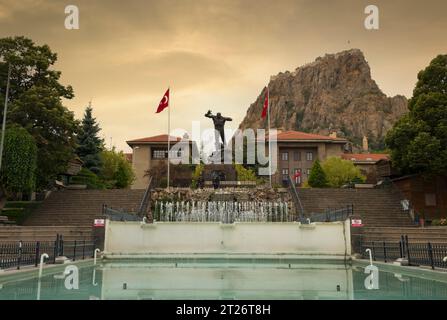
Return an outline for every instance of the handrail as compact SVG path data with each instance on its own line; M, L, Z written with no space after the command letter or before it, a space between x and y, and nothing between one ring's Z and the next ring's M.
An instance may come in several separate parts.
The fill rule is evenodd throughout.
M288 180L287 179L289 186L289 191L291 194L295 204L296 211L299 211L298 214L301 222L304 222L304 209L302 204L295 186L290 176L287 176ZM300 212L298 209L298 205L300 210Z
M331 210L327 209L325 213L313 214L309 215L312 222L326 222L343 221L347 219L348 217L352 217L354 213L354 208L353 204L352 204L339 209Z
M140 217L144 215L147 210L150 200L150 192L152 188L152 177L149 177L149 182L139 207L138 214Z
M408 201L408 210L404 210L404 208L402 208L402 212L403 211L409 215L409 216L413 221L414 222L416 217L415 214L417 214L410 200L410 199L407 198L403 192L395 183L391 178L390 180L392 189L397 192L401 199L401 202L404 200ZM401 204L402 207L402 203Z

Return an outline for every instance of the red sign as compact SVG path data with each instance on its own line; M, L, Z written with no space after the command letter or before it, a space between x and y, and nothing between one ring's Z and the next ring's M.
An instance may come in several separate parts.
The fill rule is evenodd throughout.
M105 219L95 219L94 222L94 227L104 227L105 225Z
M352 219L351 222L351 226L354 227L361 227L363 226L362 221L361 219Z

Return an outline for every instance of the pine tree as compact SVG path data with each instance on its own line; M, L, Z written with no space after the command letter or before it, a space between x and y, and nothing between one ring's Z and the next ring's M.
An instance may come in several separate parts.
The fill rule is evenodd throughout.
M320 164L319 160L317 159L313 165L311 169L311 170L308 181L309 186L313 187L314 188L323 188L327 186L328 184L327 178L325 173L323 169Z
M102 164L101 163L100 153L103 149L103 140L97 136L101 129L97 123L95 118L93 118L92 113L93 110L90 103L85 111L81 126L80 132L78 136L78 144L77 153L83 162L83 167L91 171L96 174L100 172Z

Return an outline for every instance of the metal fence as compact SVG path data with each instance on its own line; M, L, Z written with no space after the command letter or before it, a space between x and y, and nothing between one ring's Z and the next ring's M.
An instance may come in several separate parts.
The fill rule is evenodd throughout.
M55 241L39 241L31 242L27 241L7 242L0 242L0 269L18 268L17 270L24 266L38 266L41 254L46 253L50 256L49 257L46 262L49 263L55 263L57 256L65 256L74 261L93 257L95 248L95 240L84 240L64 241L63 236L58 234Z
M443 261L447 254L447 243L438 243L426 242L410 243L407 236L402 235L400 241L393 242L385 241L363 241L361 236L355 247L354 251L362 254L362 258L368 259L369 257L365 249L371 249L372 259L375 261L391 262L399 258L407 259L410 266L428 266L433 269L438 268L447 269L447 261Z
M354 207L352 204L343 208L335 209L327 209L324 213L312 214L311 214L309 218L311 222L326 222L343 221L347 219L349 217L353 216L354 212Z

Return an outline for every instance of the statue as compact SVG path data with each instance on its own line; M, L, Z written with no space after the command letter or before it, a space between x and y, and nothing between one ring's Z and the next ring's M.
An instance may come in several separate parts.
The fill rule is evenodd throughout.
M205 117L211 118L213 120L214 126L216 133L215 140L216 138L216 148L218 148L220 144L219 139L219 135L218 137L217 133L219 134L222 141L224 147L226 145L224 128L226 120L227 121L232 121L232 119L227 117L223 117L220 112L213 116L211 110L207 110L209 111L205 114Z

